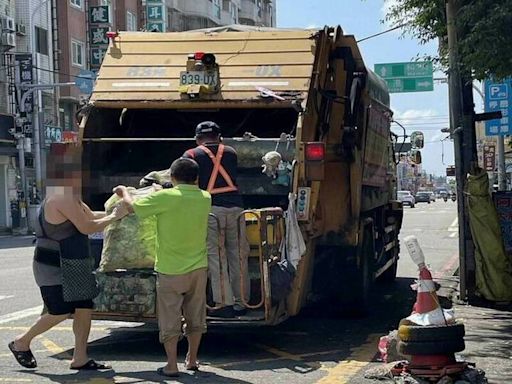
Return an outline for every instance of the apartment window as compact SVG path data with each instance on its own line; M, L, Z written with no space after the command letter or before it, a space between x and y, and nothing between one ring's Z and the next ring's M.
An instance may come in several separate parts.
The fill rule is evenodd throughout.
M71 43L72 65L80 67L84 67L84 55L85 47L84 43L76 40L72 40Z
M220 0L213 0L214 10L214 15L218 18L220 19L221 15L221 9Z
M135 14L129 11L127 11L126 26L126 30L129 31L137 31L137 19Z
M70 4L75 7L81 9L83 9L83 0L70 0Z
M48 31L45 29L36 26L35 29L35 34L36 52L41 54L44 55L48 55Z
M230 11L231 3L231 1L229 0L223 0L222 5L222 7L223 11L228 12Z

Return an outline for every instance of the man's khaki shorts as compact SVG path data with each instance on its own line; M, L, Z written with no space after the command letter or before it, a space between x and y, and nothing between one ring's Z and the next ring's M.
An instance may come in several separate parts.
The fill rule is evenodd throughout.
M182 331L181 323L182 315L185 319L185 335L196 333L206 333L206 298L207 268L201 268L182 275L167 275L158 273L157 282L157 314L160 333L160 342L164 343L172 339L181 335Z

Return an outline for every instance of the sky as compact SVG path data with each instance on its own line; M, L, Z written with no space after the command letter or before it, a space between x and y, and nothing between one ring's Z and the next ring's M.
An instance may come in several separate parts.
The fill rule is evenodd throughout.
M388 6L395 0L277 0L277 26L309 28L340 25L346 34L353 34L357 40L389 29L389 25L382 23ZM440 132L441 128L449 127L448 94L448 87L446 83L434 82L434 91L413 93L391 93L391 107L394 113L394 118L407 128L408 134L418 129L425 134L425 146L422 152L423 170L436 175L445 175L446 167L454 164L453 153L453 142L449 140L440 141L448 135ZM364 41L359 44L366 66L372 70L376 63L413 62L418 55L435 54L437 50L437 41L423 46L410 36L402 37L398 30ZM476 112L480 111L482 106L480 101L475 98ZM444 72L436 72L433 78L446 78ZM396 133L403 134L402 130L395 126L393 129Z

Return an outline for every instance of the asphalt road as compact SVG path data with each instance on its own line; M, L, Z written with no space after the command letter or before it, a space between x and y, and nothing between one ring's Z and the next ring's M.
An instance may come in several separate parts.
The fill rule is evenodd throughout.
M211 329L205 337L201 350L202 371L196 374L184 373L179 379L164 381L155 372L164 360L164 352L158 341L158 335L154 325L136 323L94 322L90 340L90 355L97 359L110 362L115 370L102 373L73 372L68 369L68 361L72 352L73 338L70 321L65 322L34 341L33 349L40 367L32 372L17 365L6 345L17 334L25 330L37 316L41 302L31 271L32 248L29 239L7 238L0 240L0 383L159 383L163 382L194 383L318 383L322 384L341 383L364 383L371 382L361 378L362 372L374 363L378 338L397 326L398 321L409 314L414 300L414 294L409 287L416 275L416 267L404 251L399 266L399 277L394 285L378 286L373 293L373 303L367 316L362 318L330 318L319 312L304 314L273 328L230 330ZM456 203L439 201L431 204L417 204L415 209L405 208L405 218L402 236L413 234L417 236L431 268L439 278L449 274L456 266L457 233ZM184 359L186 344L180 345L180 356Z

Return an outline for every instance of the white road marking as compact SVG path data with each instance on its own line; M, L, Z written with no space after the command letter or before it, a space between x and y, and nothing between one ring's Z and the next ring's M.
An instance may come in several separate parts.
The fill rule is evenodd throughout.
M14 297L13 295L9 295L5 296L6 295L0 295L0 300L8 299Z
M452 232L449 236L450 238L454 238L458 236L458 232Z
M450 226L450 228L454 227L458 227L458 217L456 217L453 222Z
M41 305L38 306L14 312L0 316L0 324L3 324L33 316L41 314L43 306Z

